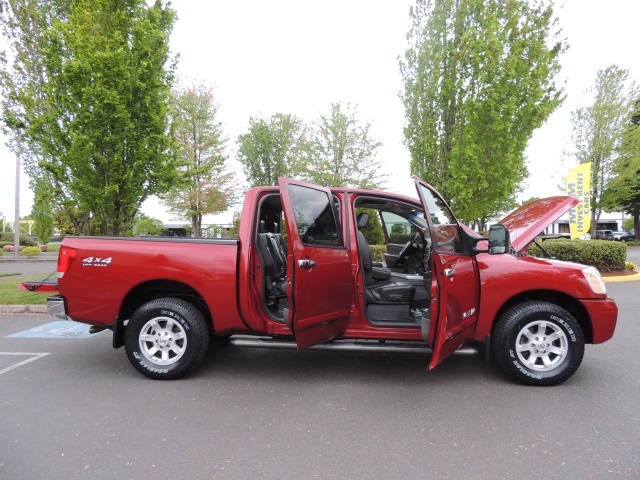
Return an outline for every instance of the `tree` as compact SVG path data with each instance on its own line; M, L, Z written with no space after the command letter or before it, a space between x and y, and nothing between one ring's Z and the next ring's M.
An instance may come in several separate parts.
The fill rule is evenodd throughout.
M485 218L513 195L527 174L524 151L532 134L563 101L563 91L552 81L560 69L559 56L565 48L564 42L554 38L555 21L550 0L417 0L415 7L411 9L412 27L407 36L409 47L399 65L405 87L401 95L405 108L405 144L411 153L411 172L433 184L462 219L468 222Z
M12 146L22 157L31 177L44 170L51 181L55 202L63 207L79 233L96 232L103 235L122 235L131 225L140 206L145 199L164 190L174 176L168 125L168 101L174 66L169 57L169 37L175 17L174 11L157 0L151 7L143 0L53 0L47 3L28 0L0 0L0 10L5 34L12 44L12 66L5 62L0 82L3 96L2 113L5 127L12 136Z
M302 149L305 143L305 127L302 121L294 115L277 113L267 119L251 117L249 121L249 131L239 136L237 140L238 148L237 159L242 165L248 181L251 186L269 185L276 185L280 176L289 177L297 174Z
M606 186L602 196L602 206L608 210L621 210L631 215L630 223L625 220L625 229L635 228L635 238L640 240L640 98L635 103L631 117L623 132L620 147L618 151L619 155L612 169L613 176Z
M381 188L383 181L383 177L380 173L381 161L375 159L377 151L382 144L374 140L370 134L371 123L361 124L357 119L357 107L352 107L348 104L334 103L328 116L320 115L319 119L313 123L308 144L305 151L306 155L301 174L305 179L313 183L324 186L341 186L355 188Z
M596 226L604 206L603 193L612 175L632 107L631 100L636 94L635 86L628 83L629 72L612 65L597 72L595 85L585 93L593 99L591 105L579 108L572 112L572 139L574 148L573 155L580 163L591 162L591 189L590 193L591 211L591 236L595 235ZM633 154L629 151L632 156L623 161L631 161Z
M202 220L204 215L225 211L234 197L234 175L226 170L226 156L224 152L225 139L222 132L222 125L215 120L219 107L214 98L213 91L205 85L195 85L190 88L179 90L175 93L175 118L174 122L175 136L179 160L179 179L165 196L166 203L174 213L188 218L191 224L193 236L202 237Z
M378 210L358 207L356 210L356 214L365 213L370 217L366 227L361 229L362 232L369 245L385 245L384 233Z
M78 235L81 233L76 230L74 225L71 221L70 217L64 209L60 208L56 208L53 212L53 221L54 229L59 233L61 237Z
M154 218L149 217L145 215L141 215L135 224L133 230L133 234L136 236L155 236L160 235L166 230L161 220Z
M51 241L53 234L52 198L49 185L43 182L36 183L35 193L35 197L31 215L33 220L35 220L34 228L34 232L37 237L40 244L45 245Z

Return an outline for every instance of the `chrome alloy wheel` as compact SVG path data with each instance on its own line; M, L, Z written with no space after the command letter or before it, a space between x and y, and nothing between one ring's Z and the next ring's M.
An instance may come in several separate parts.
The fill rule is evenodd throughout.
M157 365L167 366L173 364L181 359L185 352L187 344L187 340L186 333L181 323L170 317L157 317L148 321L142 328L139 335L139 346L141 352L147 360Z
M528 324L520 330L516 338L516 352L519 359L522 364L529 369L541 372L546 372L555 369L567 358L568 352L568 339L564 331L557 324L544 320L537 320Z

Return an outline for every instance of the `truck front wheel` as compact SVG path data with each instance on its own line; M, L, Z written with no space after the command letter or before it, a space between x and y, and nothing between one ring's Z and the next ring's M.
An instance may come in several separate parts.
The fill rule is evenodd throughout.
M499 366L512 378L521 383L538 386L556 385L566 380L573 375L580 365L584 352L584 338L580 326L571 314L557 305L541 301L527 301L511 307L500 316L494 328L492 339L492 350Z
M202 361L207 351L209 342L209 334L206 323L200 311L188 302L173 298L161 298L147 303L137 309L131 317L125 329L124 344L127 355L133 366L141 373L153 379L176 379L184 376L193 371Z

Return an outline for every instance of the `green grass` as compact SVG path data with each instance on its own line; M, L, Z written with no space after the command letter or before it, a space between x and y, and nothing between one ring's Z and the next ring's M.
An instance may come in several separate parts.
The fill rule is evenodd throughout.
M47 296L53 295L51 292L45 293L39 293L24 291L17 288L19 284L27 280L41 280L45 277L42 274L37 276L4 279L0 280L0 304L5 305L28 305L32 304L37 305L45 304Z
M47 251L50 252L58 252L60 248L61 244L59 243L49 243L47 246Z

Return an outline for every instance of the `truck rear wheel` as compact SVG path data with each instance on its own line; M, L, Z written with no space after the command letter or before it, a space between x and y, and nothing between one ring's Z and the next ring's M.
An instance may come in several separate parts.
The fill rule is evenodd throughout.
M584 352L584 338L580 326L571 314L557 305L541 301L528 301L513 306L500 316L494 328L492 339L492 350L499 366L513 379L524 384L538 386L546 386L559 384L573 375L580 365Z
M129 320L124 333L124 345L129 360L136 369L146 376L155 379L175 379L185 376L199 366L207 351L209 343L209 333L203 315L191 304L183 300L172 298L161 298L147 303L136 310Z

